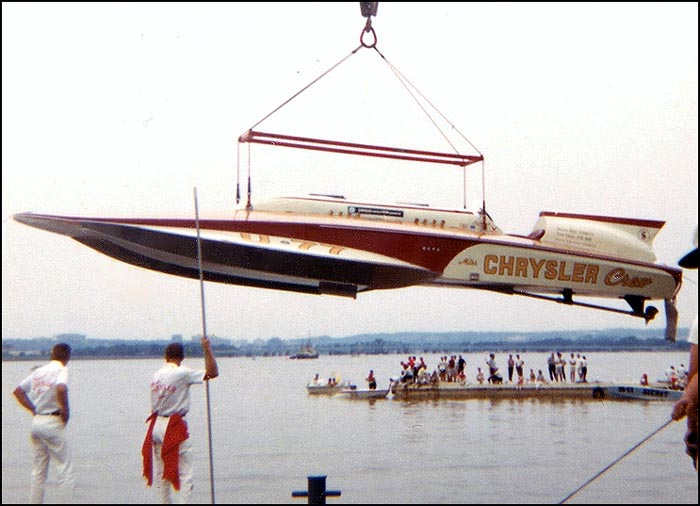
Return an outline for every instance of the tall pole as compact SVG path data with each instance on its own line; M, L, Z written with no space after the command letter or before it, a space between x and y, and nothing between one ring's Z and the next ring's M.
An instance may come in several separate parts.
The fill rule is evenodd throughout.
M197 190L194 186L195 222L196 222L197 242L197 254L199 274L201 307L202 327L203 336L207 337L204 287L201 246L198 205ZM214 475L213 464L212 432L209 387L209 380L205 381L206 402L208 433L209 457L210 481L210 490L211 504L215 504Z
M669 419L642 440L636 444L622 455L580 486L575 490L560 501L558 504L563 504L584 488L602 475L611 468L658 433L674 421L673 419Z

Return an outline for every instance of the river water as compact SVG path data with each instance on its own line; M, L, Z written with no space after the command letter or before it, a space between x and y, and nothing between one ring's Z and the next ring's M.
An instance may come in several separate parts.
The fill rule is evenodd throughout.
M275 503L306 504L306 499L292 498L291 491L306 490L308 475L326 475L328 490L341 490L342 496L327 499L329 504L415 503L558 503L669 420L672 403L666 401L424 400L355 400L306 394L305 385L317 372L323 377L339 374L363 387L368 369L373 369L382 389L399 374L402 355L323 356L314 360L290 360L284 357L219 359L220 377L210 382L209 393L215 503ZM140 451L149 411L148 382L163 360L76 360L69 362L71 414L68 433L76 468L76 503L156 503L156 494L142 480ZM568 503L698 503L698 479L682 443L685 422L673 423L572 497ZM37 362L2 362L2 503L26 503L30 471L29 414L15 402L11 392ZM600 353L588 353L589 380L637 382L643 371L652 379L661 378L670 365L687 364L687 353L668 352ZM192 409L188 416L195 457L194 503L211 502L206 386L192 386ZM477 367L485 368L486 353L465 354L468 378L473 379ZM546 369L546 353L523 353L526 369ZM48 501L61 501L53 468L49 478ZM204 367L201 357L184 360L190 367ZM425 355L430 370L437 365L438 355ZM507 354L495 356L503 373Z

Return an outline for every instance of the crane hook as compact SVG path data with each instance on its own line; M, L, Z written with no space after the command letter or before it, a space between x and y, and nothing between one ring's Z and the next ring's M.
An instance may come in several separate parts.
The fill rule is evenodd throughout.
M363 46L368 48L375 47L377 41L376 34L373 29L371 25L371 16L377 16L378 2L360 2L361 12L362 16L367 18L365 26L361 34L360 41ZM369 44L365 43L364 38L364 33L372 33L373 38L373 42Z

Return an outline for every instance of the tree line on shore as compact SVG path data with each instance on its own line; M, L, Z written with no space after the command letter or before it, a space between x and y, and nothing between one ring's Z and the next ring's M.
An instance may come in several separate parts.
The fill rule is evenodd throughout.
M218 357L293 356L303 345L310 344L322 355L466 353L475 352L549 352L553 350L606 351L688 351L689 345L685 339L669 342L660 337L640 337L618 332L603 332L578 336L558 337L551 333L526 335L515 341L498 333L490 334L450 333L431 335L412 333L385 334L354 336L338 338L322 337L286 340L275 338L250 342L216 338L212 340L214 349ZM67 341L73 348L73 359L128 358L162 358L164 347L172 340L108 340L88 339L83 336L71 339L61 339L67 335L59 335L53 338L19 339L2 339L2 360L27 360L48 358L52 345L59 341ZM202 352L197 335L190 341L182 341L188 356L201 356Z

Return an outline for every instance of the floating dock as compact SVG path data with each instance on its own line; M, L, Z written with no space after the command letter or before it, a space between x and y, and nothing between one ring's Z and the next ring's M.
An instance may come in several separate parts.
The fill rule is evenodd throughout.
M446 382L442 382L435 384L392 384L392 392L394 399L403 400L426 399L538 399L561 400L573 399L592 400L611 399L618 400L676 400L682 395L682 391L669 389L662 387L645 387L615 383L579 383L571 384L563 383L527 384L520 386L512 384L489 384Z

